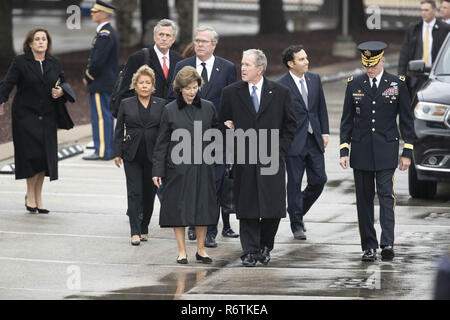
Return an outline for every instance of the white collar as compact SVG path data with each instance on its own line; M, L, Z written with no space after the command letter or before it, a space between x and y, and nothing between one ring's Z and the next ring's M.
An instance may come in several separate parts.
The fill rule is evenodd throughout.
M433 19L433 20L428 23L424 21L423 22L423 23L424 28L427 24L430 28L431 30L434 26L436 22L436 18Z
M293 79L296 84L300 82L299 81L303 79L305 82L306 84L306 80L305 75L304 73L303 76L301 78L297 76L289 70L289 72Z
M384 67L378 76L376 76L377 81L376 84L377 82L377 87L379 87L381 82L381 79L384 73ZM372 87L372 79L374 78L369 78L370 82L370 86Z
M256 86L257 88L258 93L260 91L261 91L263 83L264 77L262 76L259 82L255 84L251 83L252 82L248 82L249 90L252 91L253 91L253 88L251 87Z
M196 55L196 66L201 66L201 62L202 63L204 62L206 65L206 67L211 67L211 69L214 63L215 57L213 54L208 60L204 61L201 61Z
M169 59L169 55L170 49L168 50L167 54L164 54L157 48L156 43L153 48L159 59L160 61L164 56L168 59Z
M102 23L98 25L96 31L97 33L101 31L101 30L106 24L110 23L109 19L108 21Z

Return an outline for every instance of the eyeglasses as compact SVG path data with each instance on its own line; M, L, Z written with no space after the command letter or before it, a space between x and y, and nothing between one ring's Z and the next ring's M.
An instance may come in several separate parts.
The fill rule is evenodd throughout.
M205 45L214 41L204 40L196 39L194 40L195 44L200 45Z

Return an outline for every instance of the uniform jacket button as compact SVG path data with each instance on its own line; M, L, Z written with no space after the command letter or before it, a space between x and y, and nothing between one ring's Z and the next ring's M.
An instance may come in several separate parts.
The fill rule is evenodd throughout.
M372 128L372 131L375 132L375 128Z

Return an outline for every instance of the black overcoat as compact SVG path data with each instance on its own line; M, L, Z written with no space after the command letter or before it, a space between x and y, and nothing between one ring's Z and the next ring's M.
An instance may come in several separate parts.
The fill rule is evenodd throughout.
M275 174L271 175L261 175L261 169L270 165L262 165L259 156L256 164L250 164L248 156L250 146L247 140L245 147L247 164L235 164L233 168L234 185L233 189L236 201L237 219L280 218L284 218L286 214L285 156L291 145L296 129L296 120L292 108L291 96L289 89L277 83L264 78L258 114L256 112L251 99L247 82L240 81L225 87L222 92L221 103L220 124L231 119L234 123L235 129L241 129L245 131L249 129L268 129L267 150L271 150L270 135L273 129L279 130L279 158L278 156L279 166ZM262 142L258 139L258 145Z
M187 106L179 95L178 98L165 106L161 119L159 135L153 153L153 167L152 172L154 177L163 177L162 181L164 186L160 213L160 227L200 226L215 225L218 220L218 216L214 169L214 165L205 163L193 164L194 152L194 121L201 121L202 125L201 130L202 137L206 130L217 127L217 118L214 105L210 102L197 97L194 101L192 106ZM191 164L175 164L172 157L172 151L180 142L171 140L172 133L177 129L186 129L191 138ZM202 142L202 154L205 146L211 143Z
M36 65L34 57L31 51L25 54L16 56L13 61L4 79L0 84L0 104L7 101L10 93L16 84L17 91L12 104L12 130L13 136L16 179L30 178L36 174L33 163L34 159L45 157L48 170L46 174L51 180L58 179L57 152L57 107L63 107L66 100L64 96L57 99L52 99L51 90L59 79L61 83L65 81L62 66L56 57L47 54L43 75Z

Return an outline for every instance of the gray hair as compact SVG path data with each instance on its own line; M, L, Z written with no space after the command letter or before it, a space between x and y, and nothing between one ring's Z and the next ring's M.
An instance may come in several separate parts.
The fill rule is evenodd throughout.
M174 34L174 38L176 38L178 33L179 28L175 22L169 19L163 19L159 21L154 28L153 32L155 36L157 33L159 28L162 27L172 27Z
M263 66L263 74L266 70L267 66L267 60L266 56L262 50L258 49L249 49L244 51L243 52L243 56L250 55L252 55L256 58L254 59L255 65L256 67Z
M213 27L207 26L200 26L198 27L197 27L194 34L196 35L197 33L205 31L209 31L212 32L213 36L212 42L217 43L218 43L219 37L218 33L217 33Z

